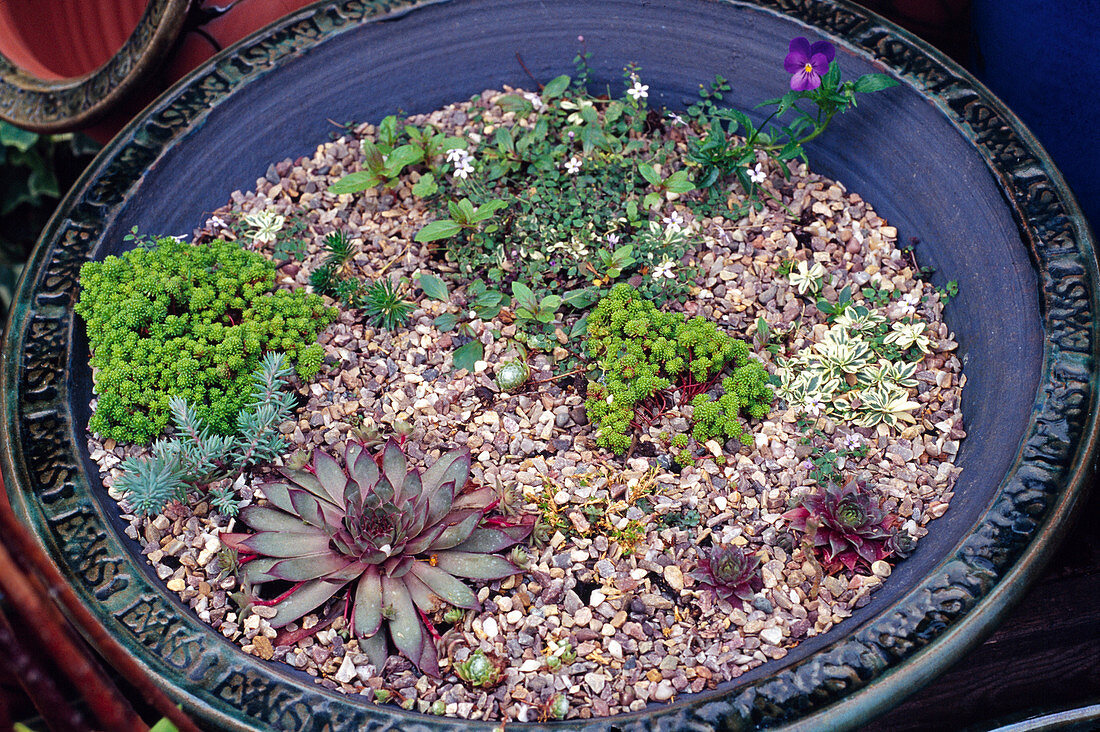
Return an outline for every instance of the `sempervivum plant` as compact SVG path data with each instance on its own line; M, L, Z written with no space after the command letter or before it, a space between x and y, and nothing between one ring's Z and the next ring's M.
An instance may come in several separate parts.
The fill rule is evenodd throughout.
M384 625L395 647L423 672L439 676L437 654L428 615L446 606L476 608L476 594L460 579L497 580L520 570L497 552L521 542L531 531L530 523L505 523L484 517L495 501L491 487L463 491L469 479L470 451L451 450L423 472L408 470L405 456L396 440L387 441L379 463L358 443L350 442L345 455L346 470L334 457L315 449L309 470L281 470L285 479L262 486L269 505L245 507L239 518L256 532L252 534L222 534L222 542L242 553L241 581L255 586L278 580L295 584L268 604L276 611L269 623L277 629L320 607L349 584L350 628L376 668L381 669L389 654Z
M792 528L811 535L814 546L821 551L827 569L836 570L841 564L851 572L859 565L866 569L875 561L883 559L891 553L890 544L896 517L882 510L879 499L859 481L853 480L841 487L830 481L816 493L806 497L802 505L785 513L784 517L790 520Z
M763 585L758 569L760 560L755 554L747 554L737 545L713 545L690 576L702 583L709 586L717 597L731 602L735 598L742 600L751 600L752 596Z

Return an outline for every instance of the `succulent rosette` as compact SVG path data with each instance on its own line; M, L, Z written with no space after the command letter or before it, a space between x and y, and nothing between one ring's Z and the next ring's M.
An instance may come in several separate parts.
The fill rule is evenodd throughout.
M345 467L322 450L315 450L307 470L281 469L283 479L261 486L269 504L242 508L239 518L256 532L251 534L222 534L222 542L242 553L241 581L256 586L275 581L293 582L292 588L268 603L274 610L271 627L280 628L317 609L349 584L350 628L376 668L381 669L389 655L384 624L395 647L423 672L439 676L434 630L427 616L447 605L469 609L479 605L474 591L461 580L497 580L521 571L497 552L521 542L532 531L530 522L505 522L485 517L495 503L494 491L486 486L466 491L471 462L469 450L454 450L444 455L422 473L407 466L406 456L393 438L386 443L378 462L358 443L350 442L345 453Z
M693 578L709 587L717 597L731 602L735 598L748 601L763 586L759 570L760 559L754 554L746 554L740 546L730 544L712 546L703 556L696 570L690 573Z
M784 517L790 520L792 528L807 534L812 534L814 546L821 551L827 569L832 570L842 565L851 572L858 566L869 568L870 564L890 555L895 517L882 510L880 502L862 483L853 480L840 487L830 481L817 492L806 497L802 505L785 513ZM813 517L816 528L809 526Z

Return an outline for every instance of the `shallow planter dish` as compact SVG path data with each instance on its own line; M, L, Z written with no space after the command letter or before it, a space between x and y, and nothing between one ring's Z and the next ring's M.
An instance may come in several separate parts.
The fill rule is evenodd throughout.
M334 129L330 120L377 120L394 110L424 112L504 84L529 86L570 70L580 34L587 40L596 85L619 84L624 64L637 61L650 88L650 105L684 108L717 72L733 84L729 102L742 109L779 94L789 81L780 64L791 36L832 39L845 79L876 70L896 74L902 86L868 97L808 148L813 168L859 193L907 239L916 238L920 262L937 268L937 281L958 280L961 293L947 310L968 375L962 405L968 434L957 460L963 469L950 510L866 606L825 634L715 690L614 718L565 722L561 728L594 730L727 729L789 724L815 729L852 726L889 707L940 672L993 628L1057 544L1092 467L1095 445L1097 269L1092 240L1075 202L1048 158L1015 117L958 67L904 32L843 2L731 3L701 0L634 2L487 0L428 4L335 2L292 16L206 65L163 97L108 146L69 196L34 254L13 309L4 350L3 470L12 503L93 610L187 709L212 725L232 729L491 729L493 724L422 716L324 690L290 668L246 655L182 607L135 554L84 446L91 394L86 337L72 310L81 263L124 250L122 237L133 225L153 234L189 232L236 189L249 189L272 161L307 155Z

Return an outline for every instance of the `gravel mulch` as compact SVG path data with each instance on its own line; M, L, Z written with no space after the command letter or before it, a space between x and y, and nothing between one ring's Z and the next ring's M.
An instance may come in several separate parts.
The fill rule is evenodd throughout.
M472 450L475 482L503 487L515 508L548 512L560 521L523 574L478 588L482 607L445 633L441 646L442 680L423 676L400 656L374 670L342 623L307 615L302 624L328 626L292 645L276 645L268 607L255 607L243 616L232 600L237 581L219 565L219 533L234 524L202 503L190 508L174 503L157 517L137 518L120 498L128 529L160 576L199 616L249 653L303 669L328 688L470 719L535 720L554 693L567 695L571 718L616 714L712 687L786 654L802 641L828 631L865 603L891 574L891 564L876 561L869 572L822 576L820 565L787 539L783 513L817 485L809 476L811 454L867 446L864 458L841 460L844 473L869 481L917 539L947 510L959 469L952 464L965 433L959 404L965 380L938 293L915 275L914 264L897 245L898 233L857 194L800 166L787 181L774 170L765 185L788 209L772 205L737 222L718 218L695 221L686 206L677 210L706 240L697 257L703 274L683 311L712 319L733 334L751 340L759 316L780 334L797 325L787 346L792 353L822 339L826 319L775 270L786 259L821 261L832 278L822 295L834 301L841 287L871 283L899 294L884 310L891 321L914 313L930 324L932 347L916 373L916 423L899 430L859 428L818 417L810 442L796 424L801 413L777 400L769 417L749 424L755 445L708 443L695 465L674 472L666 435L688 431L691 406L674 406L649 426L630 457L621 460L598 448L584 408L584 378L576 373L557 377L553 361L580 349L566 340L554 353L534 356L530 381L519 393L501 393L493 378L496 364L520 356L513 342L516 326L506 314L486 323L468 313L465 290L452 282L449 304L422 298L407 325L391 333L369 326L360 311L347 310L320 336L327 356L320 376L298 388L305 406L280 428L294 449L338 451L370 422L384 429L403 419L416 428L406 447L415 464L460 445ZM252 192L235 192L217 218L270 209L307 223L309 254L280 268L280 287L308 286L309 273L323 258L322 237L340 227L360 243L349 269L365 278L447 272L449 267L411 239L429 217L405 182L392 192L334 196L323 191L360 164L357 140L344 137L319 146L312 157L274 163ZM706 538L742 545L762 558L763 588L749 604L720 602L689 576ZM506 660L504 682L490 690L468 688L449 669L479 648ZM484 344L485 356L472 373L452 368L457 334L440 332L432 323L443 312L455 313ZM90 435L88 444L110 487L123 457L141 451ZM467 114L457 105L415 120L459 134ZM238 483L245 502L257 500L262 474ZM195 236L230 235L215 219ZM753 349L772 372L776 361L767 350ZM374 129L364 124L354 132L368 136Z

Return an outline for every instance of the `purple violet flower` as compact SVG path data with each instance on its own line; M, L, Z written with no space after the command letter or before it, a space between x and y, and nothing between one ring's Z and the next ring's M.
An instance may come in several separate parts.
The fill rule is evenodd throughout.
M835 47L829 41L819 41L812 44L804 37L797 37L791 40L789 47L789 52L784 61L784 69L793 75L790 84L792 90L799 91L808 91L818 88L821 84L821 77L828 73L829 65L835 55Z

